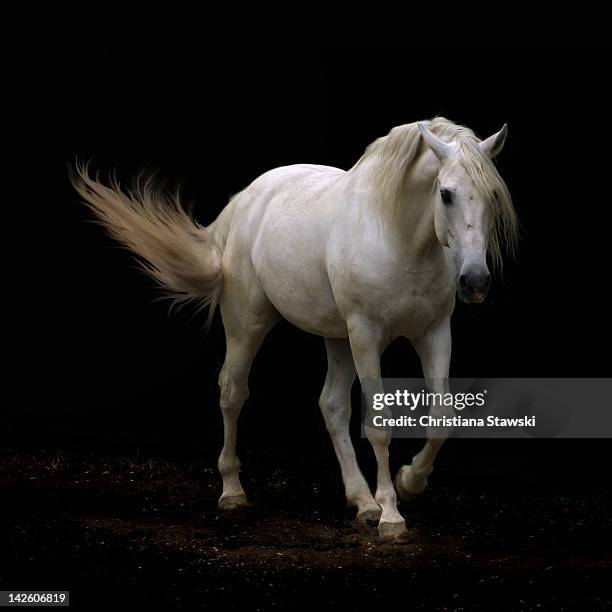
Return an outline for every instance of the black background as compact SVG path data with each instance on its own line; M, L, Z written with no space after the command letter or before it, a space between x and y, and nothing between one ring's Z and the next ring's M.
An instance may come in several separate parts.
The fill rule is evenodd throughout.
M508 122L510 135L498 163L512 193L524 229L517 263L508 262L484 306L456 306L451 376L582 377L609 376L609 231L607 53L599 48L278 49L247 48L233 55L219 49L159 50L37 49L4 50L3 142L4 294L10 312L4 319L9 396L1 419L0 445L6 448L76 448L81 450L189 456L213 461L222 444L216 382L225 347L219 314L207 337L200 332L202 321L185 312L169 318L166 304L151 301L157 295L151 281L136 271L129 254L117 248L94 223L69 186L66 165L77 157L104 171L115 168L126 181L141 168L157 171L170 187L181 183L186 201L194 200L198 220L210 223L232 195L269 168L292 163L308 162L350 167L370 142L396 125L442 114L486 137ZM317 469L338 469L316 403L326 373L323 341L282 323L271 332L258 357L251 376L251 397L240 421L241 455L268 454L280 463L297 459ZM569 469L600 479L607 441L451 441L439 457L439 468L506 469L507 477L518 480L528 471L539 479L566 478ZM396 341L385 354L382 371L388 376L420 376L419 364L407 342ZM406 463L416 443L396 440L394 463ZM371 454L365 441L359 441L361 461L371 470Z

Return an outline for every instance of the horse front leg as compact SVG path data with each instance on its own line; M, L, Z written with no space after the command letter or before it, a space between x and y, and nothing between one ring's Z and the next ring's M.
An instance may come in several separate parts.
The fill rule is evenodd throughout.
M451 342L450 319L449 317L430 330L415 344L415 348L420 358L427 388L434 393L449 393L449 369L451 353ZM395 488L401 500L408 500L419 494L426 488L429 476L433 470L434 461L442 445L450 433L450 428L427 428L427 440L422 450L413 457L411 464L402 466L395 477ZM433 406L430 410L430 416L440 416L441 406Z
M320 396L319 405L332 441L340 467L348 504L357 508L357 520L362 523L377 524L381 516L381 512L358 465L349 430L351 410L351 389L356 373L350 346L346 339L336 339L326 338L325 342L328 365L328 369L324 387Z
M384 393L381 377L380 360L385 344L383 329L376 322L364 317L353 317L347 321L350 344L355 364L367 405L372 407L374 394ZM377 462L377 482L375 500L382 510L378 526L379 536L383 539L391 539L404 535L407 531L404 519L397 509L397 498L390 472L389 459L389 446L391 439L391 431L384 429L372 428L365 426L366 434L372 446Z

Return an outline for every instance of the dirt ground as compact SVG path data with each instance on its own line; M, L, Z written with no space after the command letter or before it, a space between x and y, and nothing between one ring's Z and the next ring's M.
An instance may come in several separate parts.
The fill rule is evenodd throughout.
M602 610L611 608L612 556L610 545L611 516L608 496L599 491L568 495L530 490L520 493L455 482L437 482L418 500L401 508L411 529L408 543L379 543L376 530L352 524L352 512L344 507L337 473L320 473L316 478L288 469L271 471L265 462L251 461L245 483L254 503L248 511L224 516L215 508L220 484L213 466L132 458L105 458L61 453L0 452L0 489L3 519L0 535L0 589L70 589L73 609L113 609L120 604L136 609L192 609L257 610L330 608L357 603L359 609L392 601L403 609L452 610Z

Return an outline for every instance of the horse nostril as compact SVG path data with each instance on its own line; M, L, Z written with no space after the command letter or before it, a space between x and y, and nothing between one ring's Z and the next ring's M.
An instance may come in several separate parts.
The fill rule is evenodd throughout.
M488 290L491 282L491 276L486 268L476 266L472 266L465 269L464 273L459 275L459 287L464 291L484 293Z

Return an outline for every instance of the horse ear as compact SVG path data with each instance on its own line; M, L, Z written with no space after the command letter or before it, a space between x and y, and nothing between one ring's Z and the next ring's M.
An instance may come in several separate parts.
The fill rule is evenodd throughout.
M484 154L492 158L498 155L503 148L506 138L508 129L507 128L507 124L504 124L500 131L484 140L479 144Z
M452 146L449 144L444 142L433 134L425 124L421 123L417 123L418 128L424 140L439 160L443 162L449 157L452 151Z

